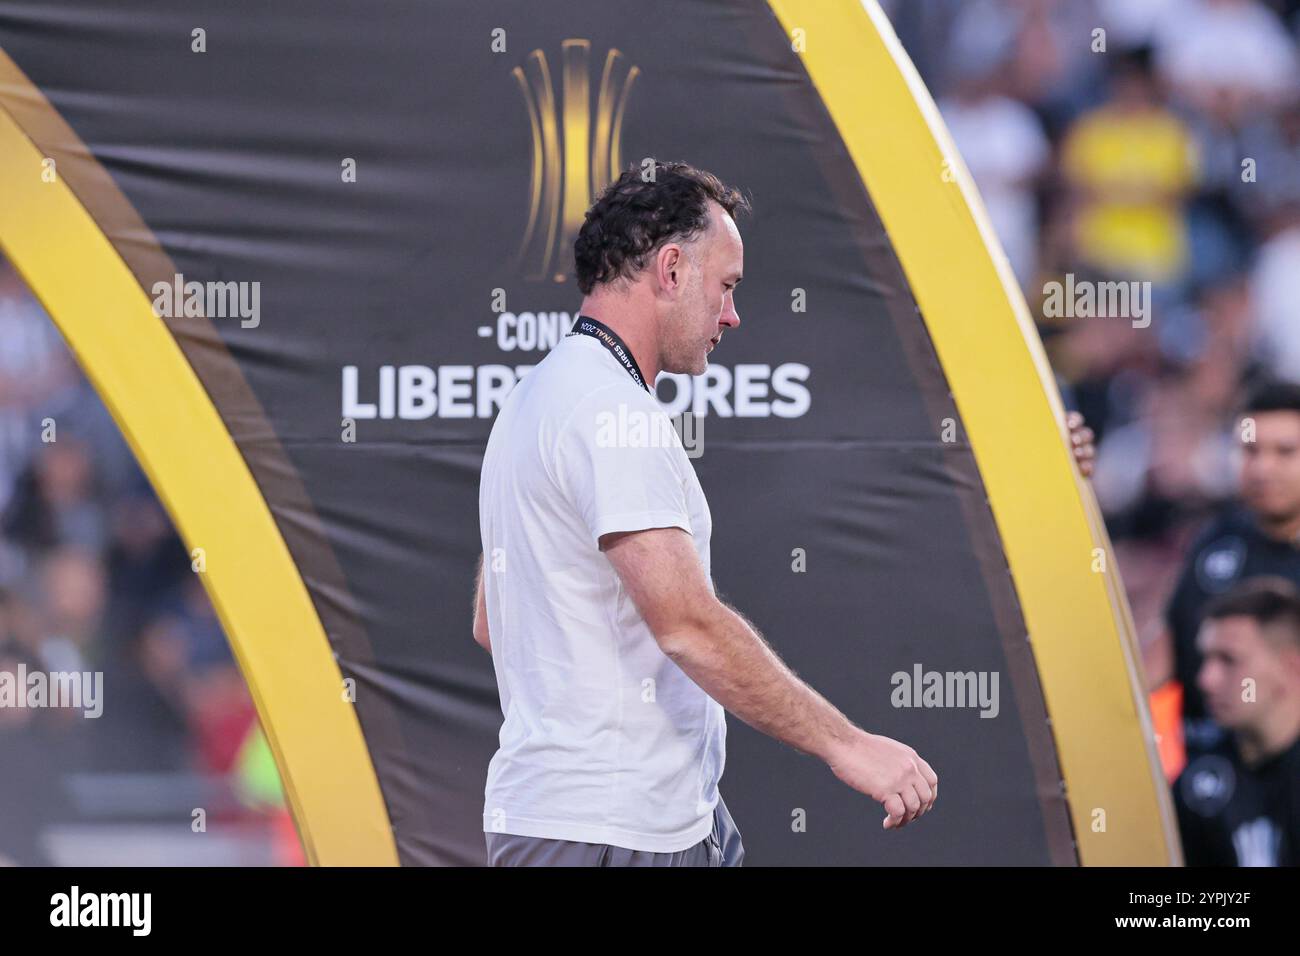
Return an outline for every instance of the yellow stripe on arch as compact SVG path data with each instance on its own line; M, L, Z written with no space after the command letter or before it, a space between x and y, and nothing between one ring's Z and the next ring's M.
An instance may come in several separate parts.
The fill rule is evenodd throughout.
M937 109L875 0L768 0L787 35L803 29L801 58L861 176L911 287L956 401L986 488L1027 624L1065 782L1081 862L1090 865L1158 865L1182 862L1169 797L1157 759L1127 604L1094 498L1072 463L1061 403L1028 310L983 211L977 192L941 121ZM1096 548L1104 551L1109 573L1093 572Z
M207 566L201 577L242 670L276 760L309 862L330 865L395 865L398 860L390 822L354 708L345 698L342 675L298 570L245 461L163 321L153 314L151 301L105 235L61 177L43 182L43 157L0 98L0 247L61 331L144 469L189 549L203 548ZM3 91L52 112L53 107L23 78L23 88Z

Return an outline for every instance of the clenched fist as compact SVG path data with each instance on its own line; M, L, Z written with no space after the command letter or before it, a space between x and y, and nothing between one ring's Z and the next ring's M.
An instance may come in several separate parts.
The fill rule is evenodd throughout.
M881 803L887 814L882 823L884 829L895 829L906 825L929 810L937 799L938 779L931 767L911 747L889 738L860 731L832 754L827 762L831 769L842 782Z

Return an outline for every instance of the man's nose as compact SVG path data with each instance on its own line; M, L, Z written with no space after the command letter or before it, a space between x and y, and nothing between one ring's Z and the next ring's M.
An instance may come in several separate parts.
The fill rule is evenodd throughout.
M721 320L721 324L729 328L735 328L739 326L740 320L738 313L735 308L733 303L729 301L727 306L724 310Z

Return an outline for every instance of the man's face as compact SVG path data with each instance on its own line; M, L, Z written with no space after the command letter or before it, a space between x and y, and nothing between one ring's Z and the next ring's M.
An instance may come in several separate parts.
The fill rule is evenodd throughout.
M737 327L740 321L734 305L733 291L743 272L743 244L734 221L719 204L710 201L710 227L685 249L685 278L674 312L664 323L663 371L699 375L706 371L709 354L717 345L725 329Z
M1240 491L1242 499L1252 510L1267 520L1277 522L1288 521L1300 514L1300 414L1288 411L1254 413L1255 441L1242 443L1243 455L1240 477Z
M1265 637L1258 622L1245 615L1205 621L1198 636L1198 646L1204 656L1197 680L1213 720L1231 731L1260 726L1263 719L1283 698L1300 691L1300 651L1282 642L1281 646ZM1247 679L1253 681L1253 694L1247 695Z

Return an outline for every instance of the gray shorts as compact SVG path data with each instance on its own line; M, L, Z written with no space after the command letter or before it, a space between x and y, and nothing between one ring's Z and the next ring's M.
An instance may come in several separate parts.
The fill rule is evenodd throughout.
M712 832L697 844L682 851L666 853L633 850L610 845L523 836L489 831L485 832L489 866L621 867L626 866L694 866L701 867L742 866L744 851L739 833L720 795L714 812Z

